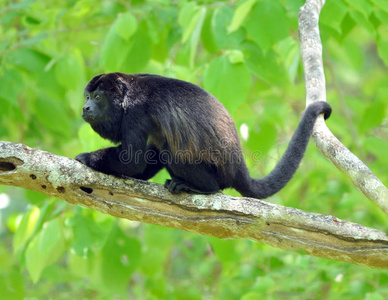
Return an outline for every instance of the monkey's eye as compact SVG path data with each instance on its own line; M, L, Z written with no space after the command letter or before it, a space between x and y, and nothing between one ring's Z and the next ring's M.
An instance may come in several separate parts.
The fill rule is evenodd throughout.
M96 95L95 98L97 100L101 99L100 98L100 95Z
M91 99L90 98L90 96L88 95L84 98L87 100Z

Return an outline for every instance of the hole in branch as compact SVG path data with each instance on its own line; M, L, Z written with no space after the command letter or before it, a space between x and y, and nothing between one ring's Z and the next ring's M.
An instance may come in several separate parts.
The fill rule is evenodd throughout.
M91 188L81 186L80 189L85 192L89 194L91 194L93 191L93 189Z
M10 171L16 169L16 167L13 163L7 162L0 162L0 171Z
M60 186L61 187L57 187L57 191L60 193L65 193L65 188Z
M18 158L14 157L9 157L5 158L0 158L0 172L5 172L15 170L18 166L23 164L23 161Z

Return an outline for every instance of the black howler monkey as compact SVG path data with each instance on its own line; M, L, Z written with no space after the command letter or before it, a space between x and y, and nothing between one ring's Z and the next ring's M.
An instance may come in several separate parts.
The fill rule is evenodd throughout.
M284 187L296 171L303 156L317 118L322 113L327 120L331 113L331 107L324 101L315 102L307 107L284 155L270 174L260 179L251 178L242 155L239 137L232 119L225 107L213 96L198 86L185 81L147 74L133 74L112 73L95 76L85 87L85 103L82 116L101 137L120 144L116 147L112 147L89 153L82 153L77 156L77 160L98 171L118 176L127 176L145 180L149 179L164 167L168 170L172 179L166 181L165 187L174 194L182 190L203 193L213 193L232 186L245 197L265 198L274 194Z

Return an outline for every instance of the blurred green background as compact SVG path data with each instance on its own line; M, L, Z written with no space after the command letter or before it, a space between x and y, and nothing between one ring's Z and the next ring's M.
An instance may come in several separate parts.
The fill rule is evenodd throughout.
M218 97L230 111L242 136L243 149L252 175L260 178L272 169L284 151L295 129L305 105L305 93L298 41L297 14L304 2L298 0L195 1L150 0L116 1L69 0L0 1L0 140L16 142L69 157L108 145L82 119L83 89L88 80L99 73L118 71L128 73L147 72L183 79L200 85ZM119 219L26 190L0 186L0 299L344 299L388 299L388 272L289 252L247 240L222 240L166 228ZM383 182L388 183L387 127L388 69L388 2L384 0L328 0L321 14L320 26L329 102L334 111L327 125L340 140L370 167ZM311 143L300 168L293 180L280 192L267 201L318 213L327 214L387 231L388 218L358 191ZM166 178L166 172L162 172L153 179L161 184ZM231 195L238 195L234 190L227 190Z

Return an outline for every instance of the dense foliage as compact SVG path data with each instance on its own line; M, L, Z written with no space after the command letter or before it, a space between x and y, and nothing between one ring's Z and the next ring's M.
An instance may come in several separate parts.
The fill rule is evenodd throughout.
M33 0L20 1L0 0L0 139L22 143L68 157L100 148L108 143L95 134L80 116L83 99L83 87L90 78L99 73L117 71L128 73L144 72L155 73L194 82L216 95L230 111L241 134L246 158L252 174L258 177L268 173L284 151L304 108L304 83L298 43L297 16L302 0L182 1L162 0L104 1L82 0L53 1ZM0 292L2 299L113 299L130 297L140 299L388 299L388 273L285 251L247 240L221 240L156 226L121 220L30 191L0 186ZM387 127L388 69L388 5L385 0L328 0L322 12L320 23L329 101L334 110L328 124L337 137L371 168L383 182L388 183ZM388 230L387 217L368 200L311 144L300 169L287 187L268 201L324 214L329 214L383 230ZM163 183L167 175L163 171L153 180ZM225 191L237 196L235 191Z

